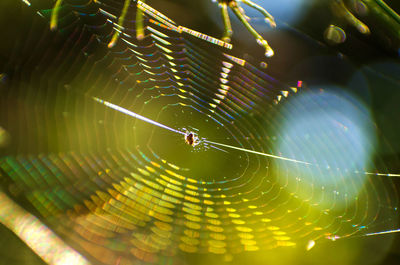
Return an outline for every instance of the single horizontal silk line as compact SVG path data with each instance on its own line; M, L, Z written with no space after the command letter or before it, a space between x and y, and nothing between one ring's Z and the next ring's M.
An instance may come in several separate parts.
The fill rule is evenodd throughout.
M106 106L123 113L135 118L139 119L146 122L157 126L179 134L185 135L185 133L174 129L162 124L145 117L133 112L114 104L98 98L97 97L93 97L94 100Z
M224 147L237 150L246 152L254 154L259 155L265 156L273 158L287 161L292 162L304 164L309 165L311 165L311 163L306 162L288 158L280 156L269 154L252 150L238 147L224 144L207 140L202 140L208 143Z

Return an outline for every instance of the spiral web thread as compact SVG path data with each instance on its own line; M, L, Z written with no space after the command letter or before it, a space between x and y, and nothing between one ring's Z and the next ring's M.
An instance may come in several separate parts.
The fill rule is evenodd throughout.
M58 7L57 32L51 32L48 26L43 27L43 20L34 22L26 40L40 47L45 39L57 43L62 38L61 50L30 55L29 59L39 67L27 70L28 80L42 88L38 91L30 84L27 95L34 112L25 107L27 118L27 134L32 130L56 133L59 144L55 147L38 136L27 139L28 145L20 154L0 157L2 176L11 195L23 195L46 224L89 259L109 264L135 264L137 260L159 264L183 253L212 253L229 255L249 251L307 245L307 243L369 234L386 229L393 229L390 224L397 214L397 195L390 178L353 172L354 182L361 178L368 178L359 193L352 192L353 183L348 182L347 194L339 194L334 187L322 187L313 182L302 184L285 167L285 163L274 165L271 158L237 150L200 146L197 151L185 144L181 133L165 130L141 120L130 117L96 102L93 97L112 103L180 132L195 130L211 144L216 142L271 154L274 140L279 134L273 121L280 102L291 94L299 92L300 87L288 87L247 62L228 53L227 49L166 28L145 15L145 34L141 42L136 39L134 15L137 7L131 2L123 26L117 24L124 3L119 1L105 1L66 0ZM51 21L51 9L40 9L37 14ZM310 192L307 198L298 195L305 186ZM344 183L343 172L339 170L337 185ZM115 31L119 32L119 38L110 46ZM9 97L22 97L14 90ZM202 176L202 167L212 167ZM187 161L182 157L195 157L194 161ZM323 174L330 174L328 169L320 169ZM211 159L218 161L211 166Z

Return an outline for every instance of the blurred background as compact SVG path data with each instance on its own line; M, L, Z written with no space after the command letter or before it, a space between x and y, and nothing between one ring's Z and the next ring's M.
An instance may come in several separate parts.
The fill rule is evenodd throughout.
M46 264L16 234L9 229L16 217L10 213L21 211L22 216L34 216L47 227L94 264L124 264L125 259L98 260L103 248L92 249L73 237L68 238L68 229L74 226L70 212L83 204L98 187L103 191L124 177L125 167L116 162L114 166L124 168L111 175L114 181L104 184L94 178L74 184L75 191L67 187L65 192L77 193L80 189L88 191L88 195L76 196L77 201L58 211L46 211L46 201L29 194L35 190L40 194L57 174L49 176L38 170L30 190L18 185L20 177L7 159L15 159L20 166L54 154L68 165L66 153L74 154L77 170L70 174L77 177L94 161L108 161L106 156L118 156L120 146L139 150L150 149L173 164L183 165L197 181L203 175L224 172L228 178L200 180L219 183L245 176L243 166L255 171L265 160L245 159L234 153L236 161L222 153L190 153L179 140L165 140L171 135L161 133L104 109L100 104L90 101L90 95L113 101L128 108L139 105L143 116L163 119L180 130L192 120L202 119L203 113L176 114L174 96L155 104L152 100L164 92L145 88L136 93L137 84L151 77L124 77L117 52L107 53L104 43L107 29L90 16L91 6L87 7L80 1L67 1L59 16L59 29L49 30L50 11L56 2L48 0L23 1L1 0L0 5L0 123L1 193L15 201L21 208L8 208L3 196L0 230L0 264ZM249 8L244 8L252 24L276 52L274 57L266 58L263 50L231 11L234 49L228 53L246 61L279 82L276 86L297 87L299 92L271 109L266 107L282 90L269 87L273 96L265 102L267 122L256 116L257 126L269 127L258 135L275 135L261 148L291 158L339 168L362 168L373 172L400 173L400 22L382 9L373 8L379 1L345 1L357 17L369 27L370 34L363 34L332 5L333 0L260 0L254 1L275 16L278 28L270 30L260 14ZM161 260L152 261L137 255L132 264L199 264L215 263L238 264L359 264L398 264L400 259L400 236L396 233L366 236L361 235L400 228L397 208L399 177L380 176L371 181L367 175L355 180L351 174L341 174L338 182L336 173L327 173L323 170L303 169L280 161L271 163L267 174L274 183L305 200L311 191L319 206L329 208L333 199L337 208L331 207L333 214L344 212L357 204L346 198L324 196L325 192L316 192L307 185L292 185L291 180L297 178L317 186L335 186L335 192L357 197L358 192L365 189L373 193L362 210L377 218L366 233L351 233L338 240L319 240L304 242L297 247L281 247L265 250L223 254L178 252ZM218 38L222 37L223 25L217 4L211 1L151 0L146 3L171 18L178 24ZM124 1L97 1L119 16ZM210 126L222 131L225 126L212 122L195 125L211 136L214 132ZM222 61L219 48L193 41L196 45ZM102 244L105 249L122 252L123 244L115 240ZM386 4L395 12L400 13L400 1L388 0ZM352 132L337 142L337 136L344 127ZM78 264L77 259L71 261L53 260L53 264ZM363 222L356 215L347 217L361 227ZM217 138L233 144L225 131ZM355 191L348 191L344 184L354 181ZM127 159L134 169L142 163ZM52 249L53 244L39 241L34 244L49 244L44 249ZM253 118L249 111L243 115L243 120ZM99 171L104 172L113 166L107 165ZM182 158L181 152L188 152L187 158ZM133 138L131 128L137 126ZM383 200L368 202L375 197ZM242 129L230 128L234 133ZM93 161L84 157L89 153ZM135 26L127 22L126 28ZM206 65L214 62L203 60Z

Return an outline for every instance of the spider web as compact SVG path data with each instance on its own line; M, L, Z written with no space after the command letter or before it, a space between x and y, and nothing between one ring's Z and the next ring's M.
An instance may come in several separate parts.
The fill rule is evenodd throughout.
M318 169L335 180L331 187L325 187L313 178L304 178L300 184L302 165L290 166L290 162L275 163L272 158L218 146L194 148L186 144L182 135L125 115L93 100L98 98L180 131L193 131L209 141L270 154L277 153L275 142L280 136L278 118L281 114L279 106L294 94L303 92L301 87L289 87L244 60L232 55L230 50L169 30L150 21L151 17L145 16L145 39L135 40L135 2L131 3L124 25L117 25L124 1L81 1L73 0L60 7L56 33L47 29L52 10L40 8L37 14L44 18L34 20L27 30L26 43L35 43L34 47L22 44L20 50L29 55L22 64L15 53L8 65L23 65L24 82L13 84L14 89L8 92L9 103L1 105L9 112L16 105L21 119L17 121L20 138L14 150L0 158L4 187L13 198L27 200L33 212L69 243L93 261L109 264L134 264L139 261L161 264L184 253L211 253L228 255L283 247L305 246L309 241L325 241L361 235L383 229L393 229L391 221L397 216L397 195L390 178L367 175L362 171L351 171L352 185L345 177L344 168L334 173L329 169ZM116 29L121 32L115 47L107 47ZM306 189L309 196L299 196Z

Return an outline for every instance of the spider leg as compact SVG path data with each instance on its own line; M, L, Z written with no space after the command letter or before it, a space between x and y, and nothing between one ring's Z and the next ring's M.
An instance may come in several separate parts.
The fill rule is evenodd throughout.
M130 0L125 0L123 8L120 16L118 20L118 24L121 28L122 27L128 10L129 8ZM111 48L115 45L118 39L120 32L116 30L112 37L111 41L109 42L108 47Z
M229 6L233 11L238 18L252 35L256 38L258 44L264 47L266 51L265 54L266 57L271 57L275 54L274 53L273 49L269 46L268 42L252 27L247 20L244 14L245 13L241 11L237 5L234 1L229 4Z
M220 5L221 15L223 19L224 27L224 31L223 35L222 40L226 42L230 42L233 33L231 24L228 12L228 7L226 3L221 3Z
M144 34L143 17L143 11L139 8L137 8L136 15L136 37L138 40L142 40L144 38ZM145 1L146 0L142 0L143 4Z
M248 6L253 8L257 10L264 15L266 23L267 23L273 28L277 27L276 26L276 23L273 16L267 11L262 7L257 4L256 4L250 0L241 0L241 2L242 2Z
M344 3L343 0L334 0L332 4L332 8L350 24L355 27L356 27L359 32L363 34L368 34L371 32L370 31L367 25L366 25L354 16L352 12L348 10L348 9Z

